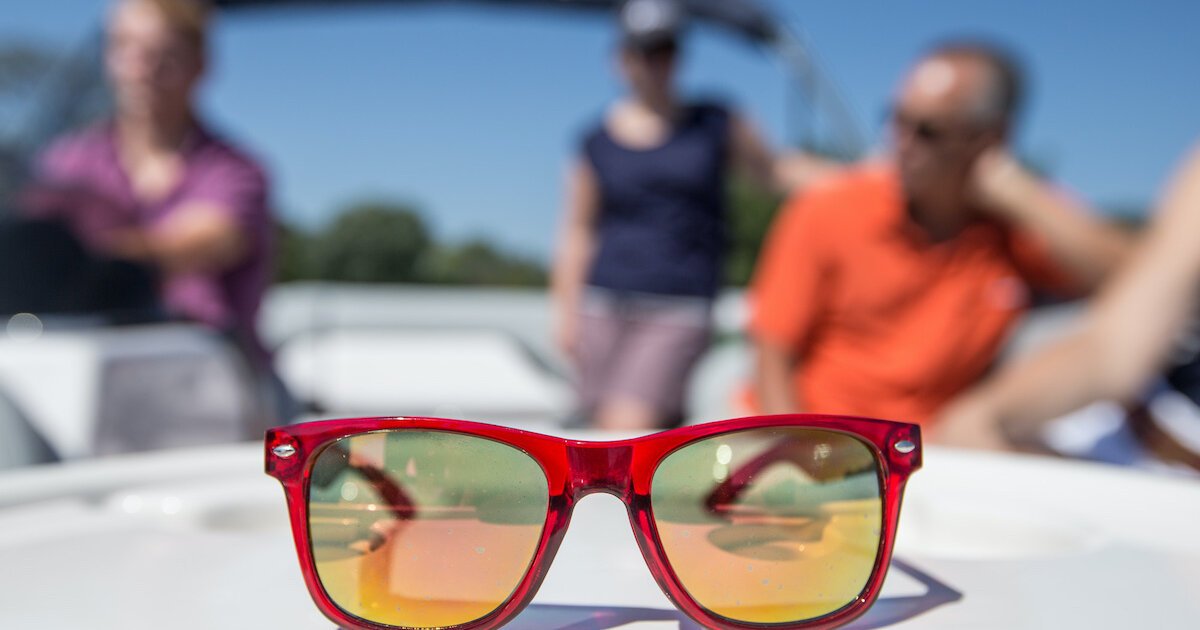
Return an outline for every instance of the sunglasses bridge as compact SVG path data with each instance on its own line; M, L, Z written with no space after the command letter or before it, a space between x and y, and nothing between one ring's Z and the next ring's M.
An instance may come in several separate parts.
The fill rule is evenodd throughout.
M574 502L589 494L606 493L625 500L633 494L632 462L633 448L627 445L612 445L600 443L580 442L569 442L566 446L568 459L574 474L568 479L564 494Z

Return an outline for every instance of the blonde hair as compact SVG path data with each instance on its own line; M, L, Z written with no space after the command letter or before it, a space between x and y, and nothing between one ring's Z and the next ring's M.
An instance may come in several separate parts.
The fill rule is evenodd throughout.
M209 21L212 10L211 3L207 0L121 0L122 3L141 4L151 6L161 14L169 26L181 36L194 50L202 55L206 52L207 48Z

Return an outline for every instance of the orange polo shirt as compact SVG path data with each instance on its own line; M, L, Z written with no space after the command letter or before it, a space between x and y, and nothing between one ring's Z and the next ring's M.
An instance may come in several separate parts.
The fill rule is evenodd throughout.
M869 416L919 422L928 421L944 403L980 378L989 367L1012 326L1027 308L1032 288L1063 292L1074 288L1074 281L1055 265L1038 239L994 222L977 221L952 239L934 243L909 219L898 176L890 167L875 165L843 174L789 201L771 229L751 287L751 335L793 349L798 362L793 384L804 411Z

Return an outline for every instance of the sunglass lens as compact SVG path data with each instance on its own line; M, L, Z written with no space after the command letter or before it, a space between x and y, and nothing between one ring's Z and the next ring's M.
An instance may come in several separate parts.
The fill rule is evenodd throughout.
M548 482L540 466L529 455L510 446L484 438L448 432L417 430L393 430L348 437L328 446L317 455L311 472L308 504L310 540L319 582L334 604L351 615L381 625L411 628L432 628L459 625L483 618L506 602L527 573L539 543L548 508Z
M881 541L882 517L879 466L871 448L854 437L834 431L783 427L747 430L712 437L686 445L667 456L657 468L652 481L651 498L654 519L668 562L686 591L700 605L716 615L742 623L792 623L821 617L852 603L865 588L873 572Z
M896 110L891 113L892 122L896 129L909 133L923 142L934 144L939 143L946 135L946 130L933 122L906 114L900 111Z
M914 132L918 138L926 142L933 143L940 141L943 136L943 132L931 124L922 120L914 126Z

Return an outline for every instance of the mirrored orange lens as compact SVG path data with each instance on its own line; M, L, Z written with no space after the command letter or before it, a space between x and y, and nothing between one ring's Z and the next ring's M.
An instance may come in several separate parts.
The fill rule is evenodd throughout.
M667 560L685 589L699 605L722 617L739 622L786 623L818 618L850 604L864 589L873 571L881 540L882 512L878 465L871 449L854 437L833 431L793 428L764 428L725 434L686 445L666 457L657 468L652 481L651 500L655 522Z
M309 495L309 530L317 575L325 591L337 606L351 615L379 624L412 628L431 628L458 625L482 618L505 603L530 568L548 511L548 483L540 466L525 452L485 438L438 431L396 430L353 436L332 444L319 453L313 466Z

